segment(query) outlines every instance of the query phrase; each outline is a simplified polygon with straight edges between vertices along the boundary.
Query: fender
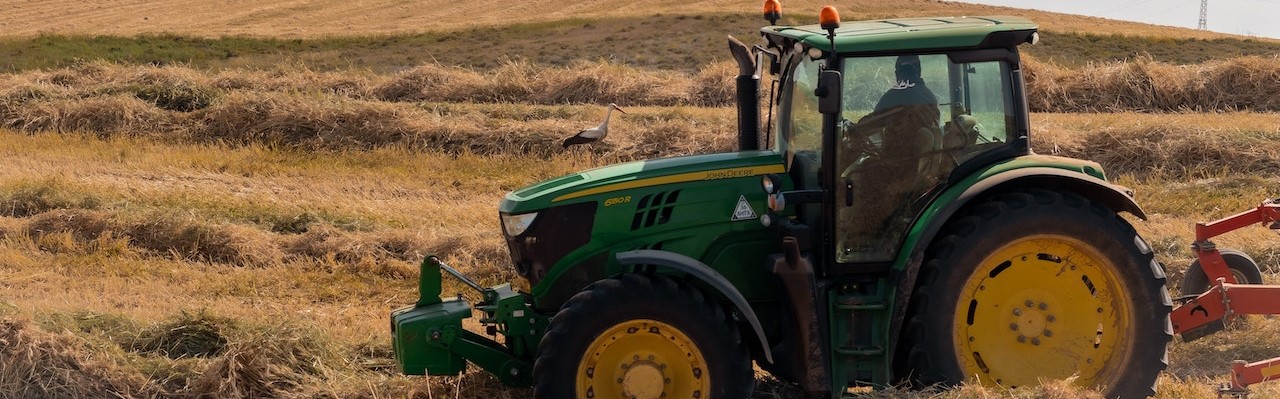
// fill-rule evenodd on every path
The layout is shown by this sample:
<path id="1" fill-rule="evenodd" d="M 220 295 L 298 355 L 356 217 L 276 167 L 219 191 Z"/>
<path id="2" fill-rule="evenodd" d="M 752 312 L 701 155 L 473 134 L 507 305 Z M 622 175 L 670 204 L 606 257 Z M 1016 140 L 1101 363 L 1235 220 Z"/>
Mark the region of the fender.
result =
<path id="1" fill-rule="evenodd" d="M 1122 211 L 1131 213 L 1142 220 L 1147 220 L 1147 215 L 1134 200 L 1129 189 L 1078 171 L 1049 167 L 1030 167 L 1010 170 L 990 176 L 968 187 L 954 200 L 939 209 L 922 232 L 920 239 L 912 250 L 904 268 L 896 271 L 898 283 L 896 297 L 890 323 L 889 348 L 896 353 L 898 340 L 912 293 L 916 285 L 919 270 L 923 263 L 924 253 L 941 229 L 961 209 L 974 199 L 991 193 L 1024 188 L 1039 188 L 1076 193 L 1093 202 L 1099 203 L 1118 213 Z M 895 354 L 889 353 L 891 360 Z"/>
<path id="2" fill-rule="evenodd" d="M 658 250 L 635 250 L 616 253 L 616 260 L 623 265 L 654 265 L 668 268 L 685 273 L 712 287 L 724 298 L 728 299 L 735 307 L 738 312 L 749 322 L 758 340 L 766 361 L 773 363 L 771 350 L 756 314 L 747 301 L 735 287 L 722 275 L 712 268 L 693 258 L 673 252 Z"/>

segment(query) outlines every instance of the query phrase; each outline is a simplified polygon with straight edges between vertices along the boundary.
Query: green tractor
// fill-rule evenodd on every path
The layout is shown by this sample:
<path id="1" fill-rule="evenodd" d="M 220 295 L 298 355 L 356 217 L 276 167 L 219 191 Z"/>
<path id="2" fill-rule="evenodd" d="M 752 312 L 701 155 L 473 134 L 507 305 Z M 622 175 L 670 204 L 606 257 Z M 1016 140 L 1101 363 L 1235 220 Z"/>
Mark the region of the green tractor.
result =
<path id="1" fill-rule="evenodd" d="M 1172 335 L 1164 271 L 1145 242 L 1119 213 L 1146 218 L 1128 189 L 1109 183 L 1099 163 L 1031 153 L 1029 120 L 1018 47 L 1038 41 L 1037 27 L 1030 20 L 1008 16 L 893 19 L 840 23 L 832 8 L 823 10 L 818 26 L 765 26 L 762 44 L 749 47 L 730 37 L 730 48 L 738 64 L 739 151 L 617 164 L 544 181 L 506 194 L 498 210 L 515 271 L 529 282 L 530 292 L 518 292 L 508 284 L 484 289 L 431 256 L 421 266 L 419 302 L 391 313 L 394 352 L 400 371 L 410 375 L 458 375 L 469 361 L 511 386 L 532 386 L 538 398 L 747 398 L 753 393 L 753 364 L 815 397 L 840 397 L 856 387 L 973 383 L 1014 387 L 1067 378 L 1116 398 L 1151 396 Z M 461 297 L 440 299 L 442 269 L 482 293 L 474 307 Z M 487 335 L 463 329 L 462 320 L 478 313 Z M 776 1 L 765 12 L 776 23 Z"/>

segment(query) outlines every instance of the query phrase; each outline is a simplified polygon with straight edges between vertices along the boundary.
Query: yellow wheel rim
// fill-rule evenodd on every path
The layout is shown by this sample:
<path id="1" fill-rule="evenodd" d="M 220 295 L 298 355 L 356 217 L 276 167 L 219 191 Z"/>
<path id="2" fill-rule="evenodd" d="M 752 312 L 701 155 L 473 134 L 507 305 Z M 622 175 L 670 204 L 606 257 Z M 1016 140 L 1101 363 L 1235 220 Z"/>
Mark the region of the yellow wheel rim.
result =
<path id="1" fill-rule="evenodd" d="M 1056 235 L 1035 235 L 1009 243 L 987 256 L 966 282 L 956 305 L 954 335 L 956 353 L 967 376 L 977 376 L 981 383 L 1008 386 L 1036 385 L 1043 380 L 1076 377 L 1076 383 L 1085 386 L 1112 386 L 1131 353 L 1133 311 L 1130 298 L 1114 264 L 1094 247 L 1071 237 Z"/>
<path id="2" fill-rule="evenodd" d="M 710 383 L 704 356 L 691 339 L 682 331 L 666 323 L 649 319 L 636 319 L 617 324 L 605 331 L 590 343 L 578 367 L 576 383 L 577 398 L 633 398 L 637 399 L 678 398 L 708 398 Z"/>

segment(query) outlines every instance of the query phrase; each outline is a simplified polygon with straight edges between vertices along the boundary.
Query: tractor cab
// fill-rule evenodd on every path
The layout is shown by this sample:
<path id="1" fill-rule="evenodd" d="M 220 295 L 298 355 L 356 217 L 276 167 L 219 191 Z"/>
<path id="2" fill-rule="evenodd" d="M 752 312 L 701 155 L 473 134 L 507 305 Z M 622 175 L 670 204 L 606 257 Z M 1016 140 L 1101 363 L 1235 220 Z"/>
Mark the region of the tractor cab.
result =
<path id="1" fill-rule="evenodd" d="M 1026 111 L 1016 45 L 1035 39 L 1034 24 L 1018 17 L 962 17 L 855 22 L 834 30 L 837 40 L 829 40 L 819 26 L 763 29 L 770 48 L 781 51 L 774 64 L 776 85 L 782 88 L 772 100 L 777 119 L 762 129 L 777 136 L 774 148 L 784 155 L 788 174 L 798 190 L 825 190 L 833 195 L 829 209 L 798 203 L 799 220 L 816 227 L 818 219 L 835 221 L 825 231 L 832 241 L 829 256 L 838 269 L 885 268 L 894 260 L 913 221 L 949 182 L 964 176 L 982 166 L 1028 153 Z M 934 31 L 940 35 L 971 31 L 977 40 L 964 47 L 918 35 L 919 31 Z M 821 113 L 821 91 L 839 96 L 836 113 Z M 851 32 L 859 32 L 860 41 L 842 40 Z M 840 79 L 820 80 L 823 71 Z"/>
<path id="2" fill-rule="evenodd" d="M 832 242 L 822 243 L 832 271 L 883 270 L 899 257 L 903 240 L 919 214 L 952 182 L 986 165 L 1029 153 L 1027 112 L 1016 45 L 1037 40 L 1036 25 L 1019 17 L 963 17 L 869 20 L 825 30 L 822 26 L 763 28 L 766 46 L 756 46 L 760 70 L 773 70 L 773 87 L 781 87 L 769 100 L 769 115 L 778 115 L 760 128 L 784 158 L 788 176 L 798 192 L 823 192 L 832 197 L 794 205 L 798 220 Z M 837 108 L 823 113 L 824 100 Z M 832 224 L 819 224 L 818 220 L 834 220 Z"/>

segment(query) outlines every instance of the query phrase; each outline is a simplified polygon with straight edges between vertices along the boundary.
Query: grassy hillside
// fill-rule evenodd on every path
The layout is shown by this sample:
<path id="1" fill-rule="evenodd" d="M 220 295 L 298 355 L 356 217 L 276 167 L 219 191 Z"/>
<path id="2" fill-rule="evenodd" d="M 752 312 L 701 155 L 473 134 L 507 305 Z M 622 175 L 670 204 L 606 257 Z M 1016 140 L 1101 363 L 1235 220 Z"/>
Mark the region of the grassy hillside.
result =
<path id="1" fill-rule="evenodd" d="M 366 0 L 357 2 L 341 0 L 267 0 L 235 3 L 234 8 L 219 2 L 188 0 L 113 0 L 94 2 L 70 0 L 49 0 L 9 5 L 0 17 L 6 35 L 31 36 L 47 33 L 132 36 L 140 34 L 171 33 L 187 36 L 210 37 L 237 35 L 296 38 L 394 34 L 448 31 L 477 27 L 491 27 L 530 22 L 539 23 L 577 18 L 606 21 L 612 18 L 736 14 L 749 19 L 753 28 L 762 22 L 757 13 L 763 1 L 745 0 L 708 0 L 704 1 L 660 0 L 637 2 L 622 0 L 599 0 L 590 2 L 481 0 L 442 2 L 434 0 Z M 836 4 L 844 18 L 850 20 L 914 16 L 1016 14 L 1038 20 L 1047 30 L 1065 32 L 1110 32 L 1139 36 L 1212 39 L 1234 36 L 1217 33 L 1039 11 L 934 0 L 858 0 L 839 2 L 820 0 L 785 0 L 783 6 L 785 15 L 813 18 L 823 5 Z"/>
<path id="2" fill-rule="evenodd" d="M 427 62 L 471 68 L 494 68 L 511 59 L 562 67 L 582 60 L 601 60 L 638 67 L 692 72 L 713 63 L 729 59 L 724 37 L 727 33 L 748 41 L 756 40 L 762 20 L 754 14 L 707 13 L 688 15 L 661 14 L 593 19 L 574 18 L 483 27 L 471 27 L 419 33 L 389 34 L 362 32 L 355 36 L 316 37 L 293 39 L 242 36 L 216 37 L 150 33 L 139 36 L 66 35 L 61 33 L 0 38 L 0 72 L 66 67 L 90 59 L 136 64 L 181 64 L 202 69 L 270 68 L 284 63 L 324 71 L 367 70 L 382 73 L 404 70 Z M 1040 20 L 1045 29 L 1041 45 L 1025 47 L 1027 53 L 1042 60 L 1069 67 L 1144 57 L 1165 63 L 1190 64 L 1246 55 L 1273 56 L 1280 53 L 1280 42 L 1233 37 L 1204 38 L 1095 33 L 1053 30 Z M 786 17 L 783 23 L 812 23 L 813 16 Z"/>
<path id="3" fill-rule="evenodd" d="M 526 398 L 529 389 L 506 389 L 476 368 L 460 377 L 404 377 L 393 370 L 386 315 L 416 298 L 416 262 L 434 252 L 486 285 L 516 281 L 493 209 L 502 194 L 535 181 L 620 161 L 732 150 L 734 114 L 724 33 L 750 39 L 760 24 L 756 1 L 506 1 L 274 0 L 242 2 L 111 0 L 100 2 L 54 0 L 7 5 L 0 21 L 0 155 L 0 398 L 55 397 Z M 1280 76 L 1277 42 L 1091 18 L 948 2 L 859 0 L 839 3 L 845 19 L 930 15 L 1020 14 L 1040 21 L 1045 41 L 1028 49 L 1035 152 L 1098 160 L 1120 183 L 1134 188 L 1150 219 L 1133 223 L 1156 250 L 1175 287 L 1190 262 L 1192 224 L 1244 209 L 1280 192 L 1280 105 L 1273 94 Z M 1280 320 L 1251 317 L 1243 327 L 1171 348 L 1169 370 L 1159 379 L 1160 398 L 1211 398 L 1230 360 L 1280 356 Z M 895 388 L 865 393 L 867 398 L 1098 398 L 1061 380 L 1009 391 L 971 385 L 915 391 Z M 598 122 L 601 102 L 626 105 L 629 114 L 615 119 L 607 143 L 564 152 L 557 143 L 571 132 Z M 1280 242 L 1266 229 L 1248 229 L 1223 238 L 1219 244 L 1244 250 L 1265 265 L 1280 264 Z M 755 398 L 800 398 L 796 389 L 760 373 Z M 787 22 L 810 22 L 822 2 L 784 0 Z M 1259 386 L 1256 397 L 1280 396 L 1278 384 Z M 450 281 L 444 292 L 468 292 Z M 1278 284 L 1277 269 L 1264 277 Z"/>

